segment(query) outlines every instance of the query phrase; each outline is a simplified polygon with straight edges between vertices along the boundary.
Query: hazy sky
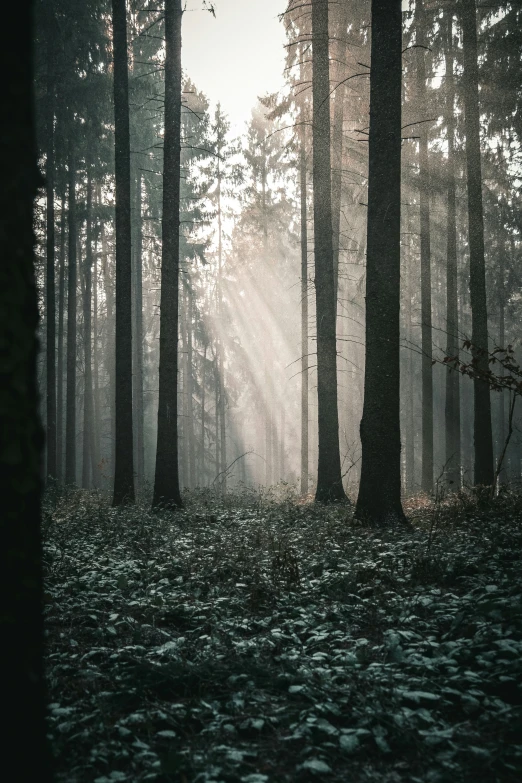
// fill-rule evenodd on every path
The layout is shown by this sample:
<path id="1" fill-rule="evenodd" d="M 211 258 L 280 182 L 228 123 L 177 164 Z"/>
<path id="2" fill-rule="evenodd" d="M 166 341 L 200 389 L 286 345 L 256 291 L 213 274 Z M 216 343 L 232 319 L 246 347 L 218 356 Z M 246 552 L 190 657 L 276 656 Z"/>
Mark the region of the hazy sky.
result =
<path id="1" fill-rule="evenodd" d="M 213 106 L 219 100 L 232 123 L 234 132 L 242 131 L 258 95 L 278 90 L 284 83 L 284 37 L 283 26 L 277 15 L 283 12 L 287 6 L 287 0 L 212 0 L 217 18 L 202 9 L 202 0 L 187 0 L 183 23 L 182 59 L 184 71 L 207 96 Z"/>

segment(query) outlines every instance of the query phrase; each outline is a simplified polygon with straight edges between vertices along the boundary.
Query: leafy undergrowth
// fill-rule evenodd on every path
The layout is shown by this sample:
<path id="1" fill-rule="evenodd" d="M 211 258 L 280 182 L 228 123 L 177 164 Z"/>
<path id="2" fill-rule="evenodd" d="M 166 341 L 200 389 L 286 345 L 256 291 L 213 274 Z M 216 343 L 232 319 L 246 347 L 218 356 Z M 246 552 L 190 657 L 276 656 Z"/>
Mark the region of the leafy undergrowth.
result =
<path id="1" fill-rule="evenodd" d="M 521 781 L 522 773 L 522 500 L 508 496 L 481 510 L 466 496 L 436 507 L 419 504 L 410 508 L 413 530 L 372 531 L 353 524 L 348 511 L 251 495 L 220 500 L 194 492 L 183 511 L 152 514 L 146 505 L 116 511 L 95 494 L 75 492 L 48 504 L 45 515 L 46 595 L 51 734 L 60 781 L 68 783 L 127 781 L 263 783 L 267 781 L 411 781 L 418 783 Z"/>

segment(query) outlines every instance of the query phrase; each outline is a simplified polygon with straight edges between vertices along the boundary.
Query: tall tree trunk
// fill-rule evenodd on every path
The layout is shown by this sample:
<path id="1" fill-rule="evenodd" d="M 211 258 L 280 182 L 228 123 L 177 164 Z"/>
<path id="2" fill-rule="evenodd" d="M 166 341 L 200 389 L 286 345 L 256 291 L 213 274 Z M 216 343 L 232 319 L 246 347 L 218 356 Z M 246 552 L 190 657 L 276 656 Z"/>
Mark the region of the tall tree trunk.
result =
<path id="1" fill-rule="evenodd" d="M 107 240 L 104 221 L 101 226 L 102 261 L 102 270 L 104 285 L 106 312 L 106 344 L 104 354 L 108 380 L 107 404 L 109 419 L 109 441 L 110 445 L 109 458 L 109 478 L 111 482 L 114 475 L 115 446 L 116 434 L 115 423 L 116 419 L 115 414 L 115 360 L 114 319 L 114 288 L 110 273 Z"/>
<path id="2" fill-rule="evenodd" d="M 300 144 L 300 199 L 301 221 L 301 352 L 301 464 L 300 490 L 302 495 L 308 495 L 309 465 L 309 384 L 308 299 L 308 242 L 307 219 L 307 182 L 305 136 L 305 126 L 301 125 Z M 304 113 L 301 113 L 302 121 L 304 123 Z"/>
<path id="3" fill-rule="evenodd" d="M 76 214 L 76 199 L 75 194 L 76 182 L 75 157 L 72 143 L 70 140 L 68 167 L 69 190 L 68 231 L 68 286 L 67 309 L 67 371 L 66 394 L 65 485 L 72 486 L 76 484 L 76 373 L 77 327 L 76 308 L 77 298 L 76 294 L 77 282 L 77 237 Z"/>
<path id="4" fill-rule="evenodd" d="M 413 259 L 411 249 L 411 238 L 409 214 L 408 211 L 407 229 L 410 239 L 410 251 L 407 258 L 406 286 L 407 294 L 407 339 L 408 339 L 406 383 L 407 388 L 406 395 L 405 430 L 405 453 L 406 487 L 408 494 L 413 495 L 415 491 L 415 438 L 414 405 L 415 401 L 413 347 L 414 343 L 413 324 Z"/>
<path id="5" fill-rule="evenodd" d="M 197 485 L 196 474 L 194 418 L 193 391 L 193 337 L 192 328 L 193 320 L 193 297 L 190 282 L 187 282 L 187 318 L 186 322 L 187 336 L 187 404 L 188 426 L 188 457 L 191 486 L 193 488 Z"/>
<path id="6" fill-rule="evenodd" d="M 179 279 L 180 161 L 181 93 L 182 72 L 181 67 L 181 34 L 182 12 L 181 0 L 165 0 L 165 26 L 166 46 L 165 69 L 165 120 L 161 282 L 158 432 L 154 494 L 154 505 L 165 503 L 181 507 L 182 503 L 179 485 L 178 458 L 178 430 L 177 407 Z"/>
<path id="7" fill-rule="evenodd" d="M 115 207 L 116 245 L 116 328 L 115 371 L 117 379 L 115 393 L 115 425 L 116 429 L 113 506 L 134 502 L 132 379 L 132 275 L 131 230 L 130 159 L 130 148 L 126 13 L 126 0 L 112 0 L 114 59 L 115 162 L 115 178 L 116 192 Z"/>
<path id="8" fill-rule="evenodd" d="M 505 266 L 505 248 L 503 240 L 500 253 L 498 295 L 499 321 L 499 347 L 505 348 L 505 294 L 504 290 Z M 503 389 L 498 394 L 499 402 L 498 445 L 498 454 L 501 454 L 506 440 L 506 420 L 505 399 L 506 391 Z M 506 480 L 506 470 L 507 464 L 505 460 L 498 478 L 503 482 Z M 499 228 L 500 237 L 504 230 L 504 222 L 502 219 Z M 500 368 L 500 375 L 504 376 L 504 369 Z"/>
<path id="9" fill-rule="evenodd" d="M 321 502 L 344 501 L 346 497 L 342 482 L 339 443 L 339 429 L 337 387 L 336 322 L 336 302 L 334 282 L 332 230 L 330 139 L 330 99 L 328 33 L 328 0 L 312 0 L 313 78 L 313 177 L 314 203 L 314 232 L 317 344 L 317 380 L 319 445 L 318 452 L 318 476 L 316 492 L 316 500 Z"/>
<path id="10" fill-rule="evenodd" d="M 43 435 L 39 418 L 36 368 L 38 311 L 34 266 L 33 205 L 41 179 L 38 172 L 35 133 L 33 82 L 34 77 L 33 50 L 34 41 L 33 4 L 30 0 L 20 0 L 15 11 L 18 28 L 4 40 L 0 54 L 0 65 L 6 77 L 0 98 L 3 121 L 2 128 L 2 187 L 0 193 L 0 427 L 1 437 L 0 460 L 1 531 L 0 578 L 1 609 L 0 614 L 0 670 L 2 678 L 2 707 L 5 718 L 1 746 L 4 759 L 12 758 L 13 767 L 6 779 L 50 783 L 52 778 L 50 754 L 47 747 L 45 719 L 45 703 L 42 565 L 40 522 L 41 470 Z"/>
<path id="11" fill-rule="evenodd" d="M 220 442 L 219 470 L 223 472 L 220 483 L 222 491 L 226 492 L 226 451 L 226 403 L 224 369 L 224 352 L 223 341 L 220 334 L 217 341 L 218 359 L 219 399 Z M 222 280 L 223 276 L 222 217 L 222 205 L 221 201 L 222 191 L 222 175 L 220 161 L 218 157 L 217 168 L 217 208 L 218 230 L 218 280 L 217 295 L 218 319 L 219 329 L 223 330 L 223 287 Z M 218 156 L 221 152 L 222 145 L 218 144 Z"/>
<path id="12" fill-rule="evenodd" d="M 58 322 L 57 345 L 57 425 L 56 429 L 57 451 L 57 478 L 63 482 L 64 472 L 63 458 L 64 452 L 63 430 L 64 420 L 63 399 L 64 383 L 64 319 L 65 297 L 65 250 L 66 228 L 65 214 L 66 194 L 64 186 L 61 199 L 60 238 L 59 272 L 58 295 Z"/>
<path id="13" fill-rule="evenodd" d="M 455 156 L 455 93 L 453 39 L 453 13 L 448 9 L 445 14 L 447 26 L 447 38 L 445 54 L 446 88 L 446 121 L 448 145 L 447 210 L 446 285 L 447 312 L 446 317 L 447 343 L 447 356 L 452 357 L 459 357 L 459 324 L 458 301 L 456 202 Z M 446 434 L 446 466 L 448 482 L 453 489 L 459 490 L 461 481 L 460 388 L 460 374 L 458 370 L 447 368 L 446 378 L 445 426 Z"/>
<path id="14" fill-rule="evenodd" d="M 423 491 L 430 493 L 433 489 L 433 378 L 432 355 L 432 304 L 431 261 L 430 210 L 430 180 L 428 150 L 428 138 L 426 84 L 426 38 L 423 0 L 416 0 L 415 20 L 416 24 L 417 94 L 417 104 L 420 118 L 419 133 L 419 189 L 420 213 L 421 320 L 422 376 L 422 465 L 421 484 Z"/>
<path id="15" fill-rule="evenodd" d="M 470 296 L 472 320 L 472 352 L 478 368 L 483 374 L 488 372 L 488 357 L 487 308 L 485 272 L 484 230 L 480 141 L 480 126 L 477 49 L 477 29 L 475 0 L 463 0 L 460 4 L 461 22 L 463 34 L 464 84 L 464 96 L 468 205 L 469 244 L 470 258 Z M 473 383 L 474 393 L 474 485 L 492 486 L 494 477 L 494 469 L 490 390 L 487 381 L 476 378 Z"/>
<path id="16" fill-rule="evenodd" d="M 98 477 L 100 458 L 100 430 L 101 426 L 100 413 L 99 363 L 98 336 L 98 245 L 98 225 L 96 222 L 95 235 L 95 241 L 93 263 L 93 333 L 92 335 L 93 345 L 93 448 L 94 452 L 93 457 L 93 475 L 96 475 L 95 487 L 99 485 Z"/>
<path id="17" fill-rule="evenodd" d="M 56 319 L 55 296 L 55 228 L 54 193 L 54 123 L 55 101 L 55 78 L 54 15 L 52 1 L 49 0 L 47 12 L 48 16 L 47 31 L 47 111 L 46 123 L 47 147 L 46 172 L 46 196 L 47 210 L 46 221 L 47 225 L 46 240 L 46 323 L 47 330 L 46 349 L 46 470 L 46 477 L 54 481 L 57 477 L 56 422 L 57 411 L 56 390 Z"/>
<path id="18" fill-rule="evenodd" d="M 138 488 L 142 486 L 144 478 L 144 411 L 143 388 L 143 290 L 142 241 L 143 232 L 141 215 L 142 193 L 142 174 L 138 171 L 136 185 L 135 220 L 135 236 L 136 244 L 134 253 L 135 265 L 134 294 L 134 325 L 135 331 L 134 348 L 134 370 L 133 374 L 134 388 L 135 425 L 136 447 L 136 476 Z"/>
<path id="19" fill-rule="evenodd" d="M 180 326 L 179 330 L 181 335 L 181 360 L 180 387 L 182 416 L 181 423 L 181 429 L 182 433 L 181 440 L 182 447 L 180 456 L 181 478 L 181 486 L 186 489 L 192 488 L 192 479 L 190 472 L 188 455 L 189 449 L 189 431 L 188 398 L 188 360 L 187 337 L 187 303 L 186 288 L 182 281 L 180 297 Z"/>
<path id="20" fill-rule="evenodd" d="M 362 459 L 360 485 L 356 511 L 357 517 L 381 524 L 404 520 L 401 498 L 400 387 L 400 235 L 401 189 L 401 127 L 402 25 L 401 0 L 372 0 L 372 24 L 370 105 L 367 252 L 366 296 L 366 355 L 363 415 L 361 425 Z"/>
<path id="21" fill-rule="evenodd" d="M 93 261 L 92 248 L 92 183 L 89 161 L 87 167 L 86 233 L 86 249 L 84 269 L 84 300 L 83 304 L 84 314 L 84 404 L 82 486 L 88 489 L 96 480 L 96 463 L 94 449 L 94 433 L 92 359 L 92 265 Z"/>
<path id="22" fill-rule="evenodd" d="M 200 468 L 201 486 L 206 486 L 205 471 L 205 429 L 206 419 L 205 402 L 206 390 L 205 386 L 206 382 L 206 365 L 207 349 L 208 347 L 205 335 L 203 348 L 204 348 L 201 376 L 201 449 Z"/>
<path id="23" fill-rule="evenodd" d="M 341 213 L 342 178 L 343 143 L 343 129 L 345 94 L 346 90 L 344 78 L 347 47 L 348 1 L 344 0 L 340 3 L 337 35 L 336 58 L 336 77 L 332 134 L 332 227 L 333 249 L 334 286 L 337 306 L 337 300 L 339 281 L 340 225 Z"/>

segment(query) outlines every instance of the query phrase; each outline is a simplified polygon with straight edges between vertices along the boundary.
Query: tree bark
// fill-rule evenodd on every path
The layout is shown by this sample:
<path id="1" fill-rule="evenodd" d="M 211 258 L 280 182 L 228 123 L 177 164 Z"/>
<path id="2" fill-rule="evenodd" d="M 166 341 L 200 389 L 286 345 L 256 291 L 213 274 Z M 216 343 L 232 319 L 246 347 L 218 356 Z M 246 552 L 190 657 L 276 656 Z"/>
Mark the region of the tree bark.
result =
<path id="1" fill-rule="evenodd" d="M 77 297 L 77 237 L 76 214 L 76 198 L 75 194 L 76 184 L 76 166 L 73 145 L 69 140 L 68 178 L 69 198 L 68 223 L 68 286 L 67 309 L 67 370 L 66 393 L 65 484 L 73 487 L 76 483 L 76 377 L 77 323 L 76 313 Z"/>
<path id="2" fill-rule="evenodd" d="M 38 174 L 35 132 L 33 81 L 33 2 L 22 0 L 16 7 L 17 32 L 6 37 L 0 53 L 0 64 L 6 77 L 0 100 L 4 121 L 2 127 L 2 153 L 4 157 L 0 201 L 0 428 L 1 435 L 0 466 L 1 523 L 0 588 L 2 604 L 0 615 L 0 671 L 2 675 L 2 708 L 5 718 L 1 739 L 2 758 L 13 760 L 12 774 L 6 774 L 11 780 L 49 783 L 52 779 L 50 754 L 47 747 L 45 719 L 46 699 L 43 659 L 44 645 L 42 611 L 43 595 L 40 521 L 41 469 L 43 434 L 39 418 L 36 367 L 38 347 L 36 332 L 38 317 L 34 262 L 33 206 L 38 187 L 44 184 Z"/>
<path id="3" fill-rule="evenodd" d="M 299 166 L 300 174 L 301 246 L 301 381 L 301 470 L 300 489 L 302 495 L 308 495 L 309 465 L 309 384 L 308 301 L 308 242 L 307 219 L 307 182 L 305 136 L 304 126 L 302 125 L 300 143 L 300 161 Z M 302 112 L 302 122 L 304 122 L 304 117 Z"/>
<path id="4" fill-rule="evenodd" d="M 135 263 L 134 308 L 135 313 L 134 320 L 135 329 L 134 354 L 134 371 L 133 375 L 134 387 L 136 449 L 136 478 L 138 487 L 142 486 L 144 478 L 144 411 L 143 388 L 143 280 L 142 253 L 142 235 L 143 235 L 141 214 L 142 192 L 142 174 L 138 171 L 136 185 L 135 222 L 135 231 L 136 245 L 134 253 Z"/>
<path id="5" fill-rule="evenodd" d="M 445 14 L 447 26 L 447 39 L 445 55 L 446 87 L 446 122 L 448 146 L 447 211 L 446 282 L 447 313 L 446 318 L 447 344 L 447 356 L 452 357 L 459 357 L 459 335 L 457 245 L 456 207 L 455 152 L 455 93 L 453 39 L 453 13 L 447 9 Z M 447 480 L 452 489 L 459 490 L 461 482 L 460 390 L 460 375 L 458 370 L 448 368 L 446 375 L 445 426 L 446 434 L 446 462 Z"/>
<path id="6" fill-rule="evenodd" d="M 158 427 L 154 496 L 153 505 L 166 504 L 181 506 L 182 502 L 179 486 L 178 451 L 178 420 L 177 416 L 178 378 L 179 248 L 180 222 L 180 139 L 181 117 L 181 34 L 182 12 L 181 0 L 165 0 L 165 26 L 166 46 L 165 69 L 165 118 L 162 241 L 160 318 L 160 341 Z"/>
<path id="7" fill-rule="evenodd" d="M 89 488 L 96 480 L 96 463 L 94 449 L 94 433 L 92 359 L 92 265 L 93 261 L 92 250 L 92 183 L 89 161 L 87 167 L 86 233 L 86 250 L 84 266 L 84 300 L 83 304 L 84 316 L 84 407 L 83 440 L 82 487 Z"/>
<path id="8" fill-rule="evenodd" d="M 366 358 L 363 415 L 361 425 L 362 459 L 360 484 L 356 510 L 357 517 L 378 524 L 405 521 L 401 500 L 400 381 L 400 223 L 401 201 L 401 129 L 402 25 L 401 0 L 372 0 L 368 207 L 366 297 Z"/>
<path id="9" fill-rule="evenodd" d="M 64 416 L 63 404 L 64 378 L 64 320 L 65 298 L 65 254 L 66 224 L 65 215 L 66 193 L 64 188 L 61 199 L 60 240 L 59 271 L 58 296 L 58 321 L 57 344 L 57 423 L 56 430 L 57 452 L 57 477 L 59 481 L 63 481 L 64 475 L 64 466 L 63 462 L 64 448 L 63 434 Z"/>
<path id="10" fill-rule="evenodd" d="M 339 281 L 340 226 L 341 212 L 342 178 L 344 109 L 346 88 L 344 80 L 345 68 L 343 68 L 347 50 L 347 44 L 346 40 L 348 20 L 348 0 L 344 0 L 340 3 L 336 53 L 336 77 L 332 134 L 332 224 L 334 283 L 336 302 L 338 293 Z"/>
<path id="11" fill-rule="evenodd" d="M 47 143 L 46 176 L 47 231 L 46 236 L 46 375 L 46 475 L 48 479 L 57 480 L 56 426 L 57 407 L 56 394 L 56 319 L 55 296 L 55 221 L 54 198 L 54 124 L 55 102 L 55 61 L 54 38 L 54 14 L 51 0 L 49 0 L 47 27 L 47 108 L 46 127 Z"/>
<path id="12" fill-rule="evenodd" d="M 477 49 L 477 29 L 475 0 L 463 0 L 460 4 L 461 23 L 463 32 L 464 96 L 468 207 L 470 266 L 470 298 L 472 318 L 472 353 L 480 372 L 488 372 L 488 341 L 487 306 L 485 272 L 484 231 L 480 137 L 480 124 Z M 475 378 L 473 382 L 474 394 L 474 485 L 493 486 L 494 468 L 490 390 L 487 381 Z"/>
<path id="13" fill-rule="evenodd" d="M 334 280 L 332 228 L 330 139 L 330 93 L 329 70 L 328 0 L 312 0 L 312 31 L 313 49 L 312 58 L 313 80 L 313 164 L 315 272 L 317 340 L 318 448 L 318 476 L 315 501 L 326 502 L 346 501 L 346 497 L 342 483 L 339 444 L 339 428 L 337 390 L 336 316 L 336 302 Z"/>
<path id="14" fill-rule="evenodd" d="M 115 160 L 116 210 L 115 218 L 116 234 L 116 326 L 115 373 L 116 377 L 115 400 L 115 425 L 116 429 L 113 506 L 134 502 L 132 375 L 132 274 L 131 229 L 130 160 L 130 148 L 126 13 L 126 0 L 112 0 L 114 59 Z"/>
<path id="15" fill-rule="evenodd" d="M 420 227 L 421 307 L 422 391 L 422 463 L 421 486 L 425 492 L 430 493 L 433 489 L 433 447 L 433 378 L 432 355 L 432 294 L 431 271 L 430 200 L 430 179 L 428 149 L 428 137 L 426 83 L 426 36 L 423 0 L 416 0 L 415 20 L 416 24 L 417 96 L 417 106 L 420 118 L 419 133 L 419 181 Z"/>

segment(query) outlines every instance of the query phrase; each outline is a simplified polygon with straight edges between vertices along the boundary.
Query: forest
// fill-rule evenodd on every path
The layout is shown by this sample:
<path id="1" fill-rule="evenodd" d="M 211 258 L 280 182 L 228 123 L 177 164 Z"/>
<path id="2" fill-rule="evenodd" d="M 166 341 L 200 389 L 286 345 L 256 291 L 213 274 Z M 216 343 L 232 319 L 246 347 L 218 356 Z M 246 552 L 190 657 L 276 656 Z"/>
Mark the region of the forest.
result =
<path id="1" fill-rule="evenodd" d="M 522 777 L 522 349 L 522 4 L 514 0 L 19 0 L 0 60 L 4 65 L 4 183 L 0 213 L 0 318 L 1 674 L 9 725 L 1 740 L 13 781 L 51 783 L 284 783 L 320 780 L 389 783 L 517 783 Z"/>

